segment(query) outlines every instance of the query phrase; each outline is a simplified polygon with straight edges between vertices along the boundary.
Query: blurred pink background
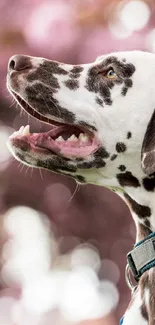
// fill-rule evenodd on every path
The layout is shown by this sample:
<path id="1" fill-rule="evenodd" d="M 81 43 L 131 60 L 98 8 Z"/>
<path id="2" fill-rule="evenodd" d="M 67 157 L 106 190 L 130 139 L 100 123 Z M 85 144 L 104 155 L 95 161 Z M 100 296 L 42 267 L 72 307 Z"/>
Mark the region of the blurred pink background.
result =
<path id="1" fill-rule="evenodd" d="M 18 130 L 21 125 L 31 124 L 34 132 L 42 130 L 42 125 L 30 117 L 29 121 L 26 114 L 21 112 L 19 108 L 12 104 L 12 100 L 7 92 L 5 82 L 7 70 L 7 64 L 9 57 L 17 53 L 46 57 L 55 60 L 73 64 L 91 62 L 98 56 L 111 51 L 122 51 L 135 49 L 155 52 L 155 11 L 154 0 L 139 1 L 97 0 L 0 0 L 0 7 L 0 90 L 0 142 L 1 146 L 0 155 L 0 213 L 15 205 L 27 205 L 41 211 L 45 212 L 54 223 L 58 236 L 65 236 L 63 250 L 67 250 L 75 244 L 75 237 L 91 242 L 99 249 L 103 262 L 103 274 L 105 278 L 114 282 L 118 287 L 120 294 L 120 301 L 115 315 L 117 322 L 124 312 L 130 298 L 130 293 L 126 285 L 124 277 L 124 270 L 126 262 L 126 255 L 133 245 L 135 236 L 135 228 L 129 212 L 124 203 L 114 194 L 103 188 L 87 185 L 77 187 L 75 181 L 69 178 L 54 174 L 44 170 L 33 170 L 20 164 L 11 157 L 6 146 L 6 141 L 8 137 L 14 130 Z"/>

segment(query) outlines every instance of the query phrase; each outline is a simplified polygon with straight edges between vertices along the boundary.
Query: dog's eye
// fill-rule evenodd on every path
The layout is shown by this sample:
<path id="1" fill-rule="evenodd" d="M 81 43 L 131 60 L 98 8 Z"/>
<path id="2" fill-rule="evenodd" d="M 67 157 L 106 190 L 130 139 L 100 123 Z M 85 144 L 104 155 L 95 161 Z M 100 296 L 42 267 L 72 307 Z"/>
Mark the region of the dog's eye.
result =
<path id="1" fill-rule="evenodd" d="M 106 72 L 105 77 L 111 79 L 117 78 L 115 77 L 117 76 L 113 68 L 111 68 Z"/>

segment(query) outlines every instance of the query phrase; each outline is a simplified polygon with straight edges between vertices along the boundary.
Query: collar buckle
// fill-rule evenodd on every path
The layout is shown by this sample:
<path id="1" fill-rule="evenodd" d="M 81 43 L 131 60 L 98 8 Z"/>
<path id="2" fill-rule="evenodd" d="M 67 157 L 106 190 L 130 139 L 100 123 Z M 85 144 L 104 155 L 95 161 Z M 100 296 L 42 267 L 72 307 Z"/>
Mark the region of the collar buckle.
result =
<path id="1" fill-rule="evenodd" d="M 132 274 L 137 283 L 138 282 L 143 273 L 154 267 L 155 267 L 155 231 L 148 236 L 144 239 L 136 244 L 133 249 L 127 255 L 127 264 L 125 274 L 126 281 L 129 288 L 133 291 L 135 288 L 131 280 L 131 277 L 130 270 Z"/>
<path id="2" fill-rule="evenodd" d="M 130 269 L 136 281 L 138 282 L 141 275 L 140 270 L 138 271 L 135 264 L 133 259 L 132 256 L 132 252 L 129 252 L 127 255 L 127 261 L 128 269 Z"/>
<path id="3" fill-rule="evenodd" d="M 127 285 L 131 291 L 132 293 L 133 294 L 135 290 L 137 287 L 138 286 L 135 286 L 132 282 L 131 278 L 130 267 L 128 263 L 127 263 L 125 271 L 125 278 Z"/>

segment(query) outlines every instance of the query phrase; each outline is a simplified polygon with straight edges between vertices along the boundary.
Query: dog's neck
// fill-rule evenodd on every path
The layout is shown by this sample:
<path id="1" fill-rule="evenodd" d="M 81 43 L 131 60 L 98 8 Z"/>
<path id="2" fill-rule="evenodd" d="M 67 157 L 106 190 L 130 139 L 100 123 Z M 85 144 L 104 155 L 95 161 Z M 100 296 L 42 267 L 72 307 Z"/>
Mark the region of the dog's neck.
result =
<path id="1" fill-rule="evenodd" d="M 136 228 L 136 243 L 147 237 L 151 232 L 155 231 L 155 176 L 150 177 L 145 175 L 142 170 L 141 165 L 140 157 L 140 153 L 131 158 L 127 157 L 127 161 L 119 162 L 127 168 L 118 174 L 117 174 L 116 179 L 118 184 L 118 188 L 114 189 L 117 194 L 124 200 L 129 207 L 132 216 L 135 222 Z M 154 304 L 153 307 L 151 301 L 154 301 L 155 297 L 154 292 L 153 285 L 155 277 L 155 268 L 145 272 L 141 277 L 137 287 L 132 297 L 128 308 L 125 314 L 123 325 L 136 324 L 146 325 L 147 324 L 154 324 Z"/>
<path id="2" fill-rule="evenodd" d="M 146 176 L 142 170 L 141 166 L 140 153 L 141 152 L 130 154 L 125 157 L 121 156 L 115 159 L 115 167 L 112 175 L 109 172 L 109 177 L 103 179 L 104 171 L 103 169 L 102 174 L 99 185 L 103 185 L 110 188 L 110 189 L 118 194 L 126 203 L 128 205 L 136 225 L 137 232 L 136 241 L 138 241 L 144 238 L 149 235 L 153 231 L 155 231 L 155 176 Z M 108 171 L 105 174 L 108 175 Z"/>
<path id="3" fill-rule="evenodd" d="M 136 154 L 130 155 L 125 159 L 123 158 L 116 162 L 116 166 L 115 181 L 114 183 L 114 178 L 111 184 L 116 184 L 116 188 L 112 188 L 126 203 L 129 207 L 131 213 L 136 225 L 136 243 L 147 237 L 151 232 L 155 231 L 155 176 L 146 176 L 142 170 L 141 165 L 141 161 L 140 152 Z M 155 301 L 155 297 L 153 284 L 155 280 L 155 268 L 145 272 L 141 277 L 136 290 L 132 298 L 128 308 L 125 314 L 123 325 L 134 324 L 139 324 L 143 325 L 150 324 L 154 325 L 154 304 L 153 307 L 151 301 Z M 118 172 L 118 163 L 119 161 L 119 167 L 124 166 L 125 168 L 121 167 Z"/>

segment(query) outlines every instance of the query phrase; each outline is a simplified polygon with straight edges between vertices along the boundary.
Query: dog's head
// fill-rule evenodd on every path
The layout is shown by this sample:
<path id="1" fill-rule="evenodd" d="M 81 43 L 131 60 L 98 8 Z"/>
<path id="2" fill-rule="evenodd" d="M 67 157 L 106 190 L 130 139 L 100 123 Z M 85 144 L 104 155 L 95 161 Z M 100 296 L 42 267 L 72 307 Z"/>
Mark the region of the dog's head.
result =
<path id="1" fill-rule="evenodd" d="M 155 54 L 134 51 L 115 53 L 100 57 L 93 63 L 75 66 L 40 58 L 17 55 L 10 59 L 7 80 L 7 87 L 17 101 L 28 113 L 42 121 L 51 124 L 51 131 L 37 134 L 29 133 L 28 127 L 23 127 L 9 138 L 9 147 L 16 158 L 24 163 L 34 167 L 41 167 L 56 172 L 67 174 L 82 182 L 87 182 L 112 186 L 118 186 L 118 171 L 130 170 L 132 163 L 137 172 L 142 173 L 141 164 L 141 151 L 142 153 L 142 168 L 148 175 L 155 171 L 154 157 L 155 135 L 154 127 L 155 119 L 154 115 L 155 101 Z"/>

